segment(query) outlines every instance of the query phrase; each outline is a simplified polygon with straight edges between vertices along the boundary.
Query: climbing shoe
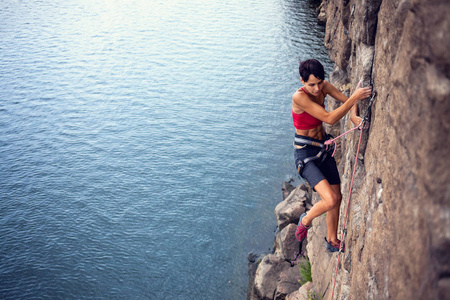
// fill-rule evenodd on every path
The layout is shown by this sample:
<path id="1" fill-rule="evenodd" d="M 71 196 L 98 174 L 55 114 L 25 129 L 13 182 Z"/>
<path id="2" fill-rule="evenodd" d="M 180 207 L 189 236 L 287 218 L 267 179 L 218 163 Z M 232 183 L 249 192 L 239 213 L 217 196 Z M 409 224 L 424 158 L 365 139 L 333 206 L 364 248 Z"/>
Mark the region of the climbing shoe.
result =
<path id="1" fill-rule="evenodd" d="M 325 239 L 326 243 L 326 249 L 330 252 L 338 252 L 340 248 L 341 242 L 342 241 L 338 240 L 338 243 L 334 243 L 327 241 L 326 237 Z M 342 251 L 343 253 L 345 249 L 345 245 L 343 245 Z"/>
<path id="2" fill-rule="evenodd" d="M 303 213 L 300 218 L 296 232 L 296 239 L 300 242 L 301 242 L 306 238 L 307 234 L 307 230 L 311 228 L 311 226 L 306 226 L 302 224 L 302 220 L 306 215 L 306 213 Z"/>

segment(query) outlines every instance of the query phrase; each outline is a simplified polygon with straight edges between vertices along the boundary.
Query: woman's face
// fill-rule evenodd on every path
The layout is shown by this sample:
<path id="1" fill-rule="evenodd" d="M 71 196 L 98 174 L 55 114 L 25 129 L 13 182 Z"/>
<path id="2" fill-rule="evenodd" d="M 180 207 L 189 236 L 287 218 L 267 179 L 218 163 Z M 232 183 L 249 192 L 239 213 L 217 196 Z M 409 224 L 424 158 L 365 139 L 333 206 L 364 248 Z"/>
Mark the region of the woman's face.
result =
<path id="1" fill-rule="evenodd" d="M 323 87 L 324 82 L 323 80 L 316 77 L 312 74 L 309 77 L 308 81 L 304 82 L 304 81 L 302 78 L 301 81 L 304 86 L 304 87 L 308 93 L 314 96 L 318 96 L 320 93 Z"/>

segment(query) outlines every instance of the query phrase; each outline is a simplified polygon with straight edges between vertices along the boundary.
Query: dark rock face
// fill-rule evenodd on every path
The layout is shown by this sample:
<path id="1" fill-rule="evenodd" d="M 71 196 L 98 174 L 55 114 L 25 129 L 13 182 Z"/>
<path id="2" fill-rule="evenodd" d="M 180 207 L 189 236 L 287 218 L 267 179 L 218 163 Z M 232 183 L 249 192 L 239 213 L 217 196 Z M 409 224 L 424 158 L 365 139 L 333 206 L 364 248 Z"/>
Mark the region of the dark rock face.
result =
<path id="1" fill-rule="evenodd" d="M 331 58 L 337 64 L 329 79 L 345 93 L 350 94 L 362 78 L 365 86 L 372 83 L 378 94 L 372 109 L 370 129 L 364 133 L 361 155 L 358 159 L 347 226 L 346 251 L 341 257 L 335 291 L 335 299 L 443 299 L 440 295 L 448 295 L 450 278 L 450 160 L 447 155 L 449 147 L 450 109 L 450 56 L 447 52 L 450 47 L 450 2 L 441 0 L 420 1 L 416 0 L 364 0 L 358 1 L 324 0 L 321 10 L 327 17 L 325 43 Z M 317 291 L 325 292 L 324 300 L 330 297 L 337 254 L 329 254 L 324 249 L 323 240 L 325 221 L 323 217 L 314 220 L 312 234 L 308 234 L 308 251 L 312 266 L 313 281 Z M 340 141 L 338 159 L 342 182 L 342 200 L 340 225 L 343 221 L 359 132 L 355 131 Z M 327 129 L 333 133 L 342 132 L 351 126 L 348 116 L 341 123 Z M 359 104 L 360 115 L 367 110 L 368 99 Z M 328 99 L 329 108 L 334 109 L 338 104 Z"/>

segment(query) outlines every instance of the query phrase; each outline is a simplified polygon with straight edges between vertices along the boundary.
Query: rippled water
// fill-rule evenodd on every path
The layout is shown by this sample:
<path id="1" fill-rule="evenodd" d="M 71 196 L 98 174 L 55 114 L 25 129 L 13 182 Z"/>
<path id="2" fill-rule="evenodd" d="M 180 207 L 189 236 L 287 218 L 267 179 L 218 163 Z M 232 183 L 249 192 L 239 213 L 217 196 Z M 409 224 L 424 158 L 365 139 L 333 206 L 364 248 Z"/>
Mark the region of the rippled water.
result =
<path id="1" fill-rule="evenodd" d="M 273 243 L 276 225 L 273 209 L 281 199 L 281 182 L 295 176 L 292 146 L 293 129 L 290 113 L 291 95 L 299 85 L 298 59 L 321 58 L 329 71 L 330 65 L 323 47 L 323 29 L 315 23 L 315 1 L 273 0 L 206 1 L 196 0 L 159 1 L 153 0 L 85 0 L 19 1 L 7 0 L 0 3 L 0 267 L 0 299 L 40 298 L 77 299 L 90 298 L 119 299 L 244 299 L 247 285 L 247 254 L 267 252 Z"/>

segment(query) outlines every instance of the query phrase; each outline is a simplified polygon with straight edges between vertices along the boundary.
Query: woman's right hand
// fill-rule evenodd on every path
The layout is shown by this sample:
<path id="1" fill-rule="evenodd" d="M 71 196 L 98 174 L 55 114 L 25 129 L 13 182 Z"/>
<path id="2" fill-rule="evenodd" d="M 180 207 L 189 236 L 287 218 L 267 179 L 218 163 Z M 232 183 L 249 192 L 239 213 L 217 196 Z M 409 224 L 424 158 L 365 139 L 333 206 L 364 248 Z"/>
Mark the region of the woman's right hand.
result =
<path id="1" fill-rule="evenodd" d="M 355 91 L 354 91 L 353 95 L 357 100 L 358 101 L 370 97 L 370 96 L 372 92 L 372 88 L 370 87 L 361 88 L 360 85 L 361 85 L 361 81 L 360 81 L 357 86 Z"/>

